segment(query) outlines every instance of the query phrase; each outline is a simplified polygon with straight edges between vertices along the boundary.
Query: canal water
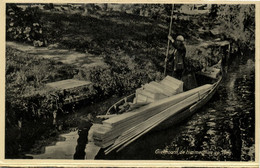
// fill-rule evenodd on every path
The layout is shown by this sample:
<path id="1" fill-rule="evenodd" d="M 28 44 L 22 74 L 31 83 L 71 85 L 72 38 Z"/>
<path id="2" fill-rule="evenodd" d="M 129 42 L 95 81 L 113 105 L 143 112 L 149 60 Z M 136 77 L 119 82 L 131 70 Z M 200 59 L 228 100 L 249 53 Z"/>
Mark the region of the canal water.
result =
<path id="1" fill-rule="evenodd" d="M 128 146 L 123 150 L 119 152 L 114 152 L 108 155 L 104 155 L 102 149 L 96 157 L 96 159 L 122 159 L 127 160 L 131 159 L 138 160 L 142 159 L 149 160 L 192 160 L 229 161 L 253 161 L 255 158 L 255 83 L 254 57 L 250 58 L 244 56 L 233 59 L 231 65 L 229 66 L 227 75 L 216 93 L 213 97 L 204 107 L 200 109 L 192 116 L 181 123 L 161 131 L 154 132 L 150 132 Z M 77 131 L 72 129 L 69 133 L 62 134 L 52 145 L 45 146 L 40 154 L 28 154 L 26 155 L 39 159 L 73 159 L 73 155 L 75 151 L 78 136 Z M 109 103 L 106 103 L 103 108 L 107 108 Z"/>

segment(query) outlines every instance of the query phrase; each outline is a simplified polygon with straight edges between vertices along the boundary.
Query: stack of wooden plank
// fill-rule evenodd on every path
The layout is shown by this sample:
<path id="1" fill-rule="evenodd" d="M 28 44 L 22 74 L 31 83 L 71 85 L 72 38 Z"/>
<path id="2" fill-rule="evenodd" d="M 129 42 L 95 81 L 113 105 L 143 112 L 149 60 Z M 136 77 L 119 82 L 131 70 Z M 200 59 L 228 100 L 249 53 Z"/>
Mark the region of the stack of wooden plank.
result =
<path id="1" fill-rule="evenodd" d="M 205 90 L 200 91 L 196 94 L 194 94 L 175 104 L 157 114 L 142 122 L 134 126 L 121 134 L 117 139 L 112 146 L 105 150 L 105 154 L 107 154 L 113 150 L 119 147 L 121 147 L 117 150 L 119 151 L 137 139 L 144 134 L 152 129 L 171 116 L 175 114 L 186 107 L 191 105 L 193 104 L 202 98 L 209 90 L 207 89 Z"/>
<path id="2" fill-rule="evenodd" d="M 147 84 L 143 86 L 143 87 L 136 90 L 136 98 L 134 103 L 150 103 L 167 97 L 183 92 L 183 82 L 172 77 L 168 76 L 161 81 L 159 83 L 154 81 Z"/>
<path id="3" fill-rule="evenodd" d="M 205 92 L 211 89 L 212 85 L 207 84 L 209 85 L 204 85 L 200 87 L 169 97 L 156 101 L 147 105 L 134 110 L 133 111 L 124 113 L 120 115 L 117 115 L 108 119 L 103 121 L 102 125 L 100 125 L 95 131 L 94 129 L 93 137 L 96 145 L 104 148 L 109 146 L 113 144 L 118 137 L 124 132 L 147 120 L 152 117 L 170 107 L 182 101 L 195 94 L 200 94 Z M 186 101 L 180 106 L 184 106 L 186 107 L 190 103 Z"/>

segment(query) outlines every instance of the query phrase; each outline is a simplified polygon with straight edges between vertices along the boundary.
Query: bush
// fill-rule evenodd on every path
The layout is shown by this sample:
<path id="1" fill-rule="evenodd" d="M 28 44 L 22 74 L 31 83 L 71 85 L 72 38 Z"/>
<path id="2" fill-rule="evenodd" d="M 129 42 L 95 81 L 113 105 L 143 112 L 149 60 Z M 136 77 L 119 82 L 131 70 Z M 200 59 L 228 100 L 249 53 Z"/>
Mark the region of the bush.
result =
<path id="1" fill-rule="evenodd" d="M 22 116 L 35 116 L 35 114 L 28 114 L 33 112 L 32 108 L 38 111 L 38 109 L 44 109 L 39 113 L 51 112 L 51 109 L 49 109 L 48 105 L 53 98 L 50 98 L 48 95 L 51 89 L 45 88 L 45 83 L 63 79 L 72 78 L 76 72 L 75 69 L 68 65 L 60 64 L 56 62 L 51 61 L 47 59 L 39 58 L 11 48 L 7 47 L 6 52 L 6 102 L 10 104 L 6 110 L 7 113 L 14 111 L 17 116 L 17 113 L 21 113 L 25 115 Z M 29 105 L 34 101 L 34 105 Z"/>
<path id="2" fill-rule="evenodd" d="M 38 13 L 39 8 L 34 8 L 28 7 L 23 11 L 22 9 L 18 7 L 14 4 L 7 4 L 7 10 L 6 17 L 7 15 L 6 22 L 6 30 L 7 40 L 13 40 L 25 42 L 33 44 L 34 46 L 38 46 L 38 47 L 47 45 L 47 42 L 44 36 L 44 31 L 42 27 L 42 24 L 39 22 L 40 18 L 37 13 Z"/>
<path id="3" fill-rule="evenodd" d="M 130 57 L 119 52 L 114 52 L 114 54 L 104 56 L 105 62 L 109 65 L 104 67 L 95 67 L 89 70 L 82 70 L 78 73 L 77 77 L 78 79 L 89 80 L 94 83 L 94 87 L 98 92 L 97 94 L 102 97 L 109 97 L 114 95 L 118 95 L 120 96 L 128 94 L 132 92 L 143 84 L 147 83 L 153 80 L 160 80 L 163 75 L 159 72 L 156 69 L 152 62 L 143 62 L 143 65 L 137 64 L 134 58 L 130 58 Z"/>

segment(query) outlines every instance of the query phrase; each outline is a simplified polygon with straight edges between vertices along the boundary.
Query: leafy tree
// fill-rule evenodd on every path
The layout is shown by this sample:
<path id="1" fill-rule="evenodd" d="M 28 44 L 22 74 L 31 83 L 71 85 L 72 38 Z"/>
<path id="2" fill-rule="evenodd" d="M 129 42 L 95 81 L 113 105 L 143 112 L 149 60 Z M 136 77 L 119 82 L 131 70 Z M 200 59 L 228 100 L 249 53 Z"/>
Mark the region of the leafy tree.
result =
<path id="1" fill-rule="evenodd" d="M 221 28 L 227 38 L 230 38 L 236 41 L 240 47 L 246 47 L 252 49 L 254 49 L 255 41 L 255 5 L 251 4 L 249 5 L 220 5 L 218 6 L 217 19 L 221 24 Z"/>

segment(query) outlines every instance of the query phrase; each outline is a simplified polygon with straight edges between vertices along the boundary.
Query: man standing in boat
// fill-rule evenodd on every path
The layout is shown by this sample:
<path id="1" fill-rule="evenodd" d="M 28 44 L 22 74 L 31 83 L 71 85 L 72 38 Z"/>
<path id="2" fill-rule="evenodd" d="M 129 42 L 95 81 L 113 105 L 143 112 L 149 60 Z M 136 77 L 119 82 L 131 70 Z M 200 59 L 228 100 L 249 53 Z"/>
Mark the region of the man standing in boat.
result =
<path id="1" fill-rule="evenodd" d="M 167 63 L 168 59 L 173 66 L 173 72 L 172 76 L 173 76 L 178 79 L 181 79 L 183 74 L 186 67 L 185 66 L 185 62 L 186 48 L 184 44 L 184 37 L 180 35 L 178 36 L 177 37 L 175 41 L 169 34 L 168 39 L 172 42 L 174 49 L 169 52 L 169 58 L 166 57 L 165 62 Z"/>

